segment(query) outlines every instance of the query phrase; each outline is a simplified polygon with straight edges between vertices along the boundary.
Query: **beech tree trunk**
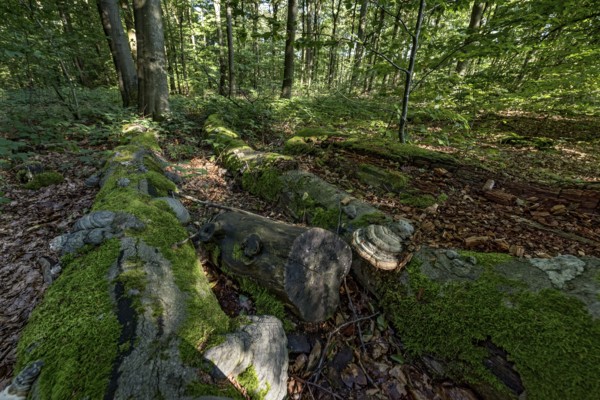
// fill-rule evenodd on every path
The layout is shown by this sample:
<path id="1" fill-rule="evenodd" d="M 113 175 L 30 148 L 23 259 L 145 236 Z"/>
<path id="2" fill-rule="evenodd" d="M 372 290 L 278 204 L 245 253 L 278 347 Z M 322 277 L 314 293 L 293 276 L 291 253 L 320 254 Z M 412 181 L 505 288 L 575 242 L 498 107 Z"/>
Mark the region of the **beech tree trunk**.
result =
<path id="1" fill-rule="evenodd" d="M 411 89 L 412 79 L 413 75 L 419 36 L 424 15 L 425 4 L 426 4 L 425 0 L 421 0 L 420 3 L 417 21 L 414 33 L 412 35 L 412 43 L 409 61 L 409 67 L 406 73 L 405 88 L 402 103 L 402 109 L 399 127 L 399 139 L 402 143 L 406 143 L 406 132 L 405 132 L 408 108 L 409 97 Z"/>
<path id="2" fill-rule="evenodd" d="M 287 30 L 285 49 L 284 74 L 282 87 L 281 98 L 285 98 L 290 99 L 292 96 L 292 92 L 294 73 L 294 48 L 297 14 L 297 0 L 289 0 L 288 5 L 287 25 L 286 32 Z"/>
<path id="3" fill-rule="evenodd" d="M 232 9 L 231 0 L 227 0 L 226 5 L 227 34 L 228 52 L 229 83 L 229 97 L 235 96 L 236 91 L 236 81 L 234 59 L 233 29 L 232 24 L 233 24 Z"/>
<path id="4" fill-rule="evenodd" d="M 486 3 L 480 3 L 475 0 L 472 10 L 468 30 L 469 37 L 473 33 L 480 28 L 486 6 Z M 456 73 L 460 75 L 464 75 L 467 71 L 469 63 L 467 59 L 457 61 Z"/>
<path id="5" fill-rule="evenodd" d="M 339 288 L 343 279 L 350 270 L 352 259 L 352 250 L 341 238 L 329 231 L 319 228 L 308 228 L 285 224 L 255 215 L 236 212 L 228 212 L 219 215 L 201 229 L 200 240 L 205 243 L 215 245 L 212 249 L 213 256 L 218 256 L 220 265 L 235 274 L 250 278 L 274 293 L 304 320 L 313 322 L 322 321 L 330 317 L 339 306 Z"/>
<path id="6" fill-rule="evenodd" d="M 135 66 L 128 40 L 123 29 L 117 0 L 97 0 L 97 5 L 105 35 L 106 35 L 117 75 L 119 88 L 121 95 L 124 107 L 136 104 L 137 98 L 137 79 Z"/>
<path id="7" fill-rule="evenodd" d="M 217 40 L 219 56 L 218 55 L 219 63 L 219 85 L 218 90 L 220 95 L 225 96 L 226 92 L 225 88 L 227 76 L 227 67 L 225 59 L 224 48 L 223 34 L 221 22 L 221 5 L 220 0 L 214 0 L 215 20 L 217 32 Z"/>
<path id="8" fill-rule="evenodd" d="M 137 45 L 135 29 L 134 21 L 130 3 L 128 0 L 120 0 L 120 5 L 127 32 L 127 35 L 133 58 L 135 61 L 137 58 Z"/>
<path id="9" fill-rule="evenodd" d="M 149 115 L 155 120 L 162 120 L 169 111 L 168 88 L 166 66 L 165 45 L 162 20 L 162 14 L 160 0 L 134 0 L 134 11 L 138 52 L 138 111 L 143 115 Z"/>
<path id="10" fill-rule="evenodd" d="M 357 31 L 357 38 L 354 44 L 354 60 L 352 68 L 351 83 L 350 91 L 355 87 L 359 75 L 359 71 L 364 51 L 363 47 L 363 42 L 365 34 L 366 25 L 366 21 L 367 11 L 369 0 L 363 0 L 361 4 L 358 28 Z"/>

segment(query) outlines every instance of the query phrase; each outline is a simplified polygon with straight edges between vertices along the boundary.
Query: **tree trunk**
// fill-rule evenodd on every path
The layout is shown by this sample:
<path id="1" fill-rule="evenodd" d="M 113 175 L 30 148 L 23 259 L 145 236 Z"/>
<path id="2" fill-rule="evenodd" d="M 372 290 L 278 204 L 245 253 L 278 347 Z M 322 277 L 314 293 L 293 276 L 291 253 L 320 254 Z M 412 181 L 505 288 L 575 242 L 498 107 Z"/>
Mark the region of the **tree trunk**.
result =
<path id="1" fill-rule="evenodd" d="M 341 4 L 342 4 L 342 0 L 338 0 L 337 5 L 334 0 L 331 5 L 332 17 L 332 41 L 335 41 L 336 43 L 331 45 L 329 56 L 328 72 L 327 83 L 329 89 L 332 86 L 335 75 L 335 70 L 337 55 L 337 27 Z"/>
<path id="2" fill-rule="evenodd" d="M 120 0 L 121 9 L 127 32 L 129 43 L 134 61 L 137 59 L 137 45 L 135 29 L 134 21 L 130 3 L 128 0 Z"/>
<path id="3" fill-rule="evenodd" d="M 288 13 L 287 20 L 285 52 L 284 69 L 284 74 L 281 94 L 281 98 L 285 98 L 290 99 L 292 96 L 292 92 L 294 72 L 294 47 L 296 26 L 297 14 L 297 0 L 289 0 L 288 5 Z"/>
<path id="4" fill-rule="evenodd" d="M 366 23 L 366 19 L 367 11 L 369 0 L 363 0 L 361 4 L 359 19 L 359 25 L 358 25 L 356 42 L 354 44 L 354 60 L 352 70 L 351 81 L 351 85 L 350 90 L 352 90 L 355 86 L 359 75 L 359 71 L 362 60 L 364 50 L 363 49 L 363 42 L 365 34 Z"/>
<path id="5" fill-rule="evenodd" d="M 218 90 L 220 95 L 224 96 L 226 95 L 225 84 L 226 86 L 227 69 L 226 60 L 225 62 L 224 45 L 222 28 L 221 19 L 221 7 L 220 0 L 214 0 L 215 19 L 217 34 L 217 41 L 219 56 L 219 86 Z"/>
<path id="6" fill-rule="evenodd" d="M 305 46 L 306 48 L 305 53 L 304 80 L 309 90 L 311 85 L 313 62 L 313 49 L 311 43 L 313 40 L 313 26 L 314 6 L 310 0 L 305 0 L 306 8 L 306 27 Z"/>
<path id="7" fill-rule="evenodd" d="M 486 3 L 480 3 L 475 0 L 472 10 L 468 30 L 468 35 L 466 40 L 469 40 L 469 36 L 476 32 L 480 28 L 482 20 L 486 6 Z M 459 60 L 456 67 L 456 73 L 462 76 L 467 72 L 468 67 L 469 63 L 468 58 L 463 60 Z"/>
<path id="8" fill-rule="evenodd" d="M 136 30 L 136 37 L 138 45 L 138 109 L 141 115 L 150 115 L 155 120 L 162 120 L 169 111 L 168 89 L 166 67 L 165 47 L 160 0 L 134 0 L 134 11 Z"/>
<path id="9" fill-rule="evenodd" d="M 200 238 L 202 242 L 216 245 L 211 249 L 219 259 L 220 265 L 234 274 L 250 278 L 276 295 L 304 320 L 312 322 L 322 321 L 330 317 L 339 305 L 339 288 L 343 279 L 349 271 L 352 259 L 351 249 L 341 238 L 329 231 L 319 228 L 308 228 L 285 224 L 255 215 L 236 212 L 228 212 L 219 215 L 201 229 Z"/>
<path id="10" fill-rule="evenodd" d="M 122 26 L 119 9 L 116 0 L 97 0 L 97 4 L 103 28 L 108 41 L 118 79 L 118 83 L 124 107 L 127 107 L 136 103 L 137 99 L 137 79 L 135 67 L 129 43 Z"/>
<path id="11" fill-rule="evenodd" d="M 229 97 L 235 96 L 236 91 L 236 81 L 234 59 L 233 29 L 232 5 L 230 0 L 226 0 L 226 13 L 228 54 L 229 83 Z"/>
<path id="12" fill-rule="evenodd" d="M 417 21 L 414 34 L 412 34 L 412 43 L 409 61 L 409 67 L 406 73 L 405 88 L 402 103 L 402 109 L 399 127 L 399 139 L 402 143 L 406 143 L 406 132 L 405 132 L 409 98 L 411 87 L 412 79 L 418 46 L 418 40 L 420 33 L 424 14 L 425 4 L 425 0 L 421 0 L 419 8 Z"/>

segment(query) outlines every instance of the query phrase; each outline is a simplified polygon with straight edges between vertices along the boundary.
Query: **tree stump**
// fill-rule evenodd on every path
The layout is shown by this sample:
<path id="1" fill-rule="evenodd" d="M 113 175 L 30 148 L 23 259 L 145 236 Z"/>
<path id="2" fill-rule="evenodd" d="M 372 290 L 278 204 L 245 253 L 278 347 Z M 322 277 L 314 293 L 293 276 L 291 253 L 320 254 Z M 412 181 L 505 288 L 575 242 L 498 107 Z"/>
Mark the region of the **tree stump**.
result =
<path id="1" fill-rule="evenodd" d="M 227 212 L 217 216 L 202 228 L 200 238 L 218 258 L 218 264 L 234 274 L 249 278 L 263 285 L 277 296 L 304 320 L 312 322 L 322 321 L 330 317 L 339 306 L 339 288 L 343 279 L 349 271 L 352 259 L 351 249 L 344 241 L 332 232 L 319 228 L 309 228 L 296 226 L 274 221 L 258 216 L 237 212 Z"/>

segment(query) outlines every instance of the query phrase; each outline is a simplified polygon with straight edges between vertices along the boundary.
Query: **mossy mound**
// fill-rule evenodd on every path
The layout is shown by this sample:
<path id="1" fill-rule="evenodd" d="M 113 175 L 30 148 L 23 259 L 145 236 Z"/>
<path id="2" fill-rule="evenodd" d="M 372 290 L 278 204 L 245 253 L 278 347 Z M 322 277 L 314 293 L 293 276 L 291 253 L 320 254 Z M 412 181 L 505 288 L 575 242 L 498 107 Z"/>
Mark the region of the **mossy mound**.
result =
<path id="1" fill-rule="evenodd" d="M 551 138 L 543 137 L 527 137 L 514 133 L 512 133 L 500 139 L 500 144 L 510 145 L 516 147 L 533 147 L 539 150 L 545 150 L 550 149 L 554 147 L 554 142 Z"/>
<path id="2" fill-rule="evenodd" d="M 595 399 L 600 388 L 600 321 L 593 319 L 583 303 L 574 296 L 555 289 L 543 279 L 544 274 L 525 262 L 512 261 L 505 255 L 486 255 L 471 253 L 449 259 L 439 252 L 423 252 L 411 262 L 405 270 L 382 284 L 385 288 L 381 303 L 410 354 L 417 357 L 432 355 L 445 364 L 444 374 L 458 381 L 465 381 L 483 393 L 504 398 L 516 398 L 519 393 L 508 388 L 484 362 L 489 355 L 483 343 L 489 343 L 507 353 L 508 361 L 519 375 L 528 399 Z M 532 274 L 540 275 L 539 281 L 529 279 Z M 531 282 L 543 282 L 533 289 Z"/>
<path id="3" fill-rule="evenodd" d="M 311 128 L 304 128 L 297 131 L 294 136 L 287 140 L 284 145 L 284 153 L 293 155 L 308 154 L 319 154 L 323 151 L 319 146 L 333 136 L 337 137 L 346 136 L 346 134 L 325 128 L 319 127 L 313 127 Z"/>
<path id="4" fill-rule="evenodd" d="M 27 189 L 35 190 L 52 185 L 61 183 L 64 181 L 64 177 L 60 173 L 53 171 L 47 171 L 49 172 L 44 172 L 34 175 L 31 181 L 30 181 L 23 186 Z"/>

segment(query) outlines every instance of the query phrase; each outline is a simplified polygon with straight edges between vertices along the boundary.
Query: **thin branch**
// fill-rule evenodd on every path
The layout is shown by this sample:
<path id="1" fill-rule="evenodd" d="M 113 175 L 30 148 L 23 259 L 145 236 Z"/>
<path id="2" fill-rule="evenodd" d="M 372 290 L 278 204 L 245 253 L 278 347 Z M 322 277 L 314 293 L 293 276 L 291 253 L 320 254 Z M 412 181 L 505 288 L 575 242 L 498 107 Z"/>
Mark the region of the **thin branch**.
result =
<path id="1" fill-rule="evenodd" d="M 188 195 L 183 194 L 179 193 L 175 193 L 176 196 L 182 198 L 189 200 L 195 203 L 203 205 L 209 207 L 221 209 L 229 211 L 237 212 L 242 213 L 247 215 L 256 216 L 263 218 L 263 216 L 241 209 L 220 204 L 207 201 L 203 201 Z"/>
<path id="2" fill-rule="evenodd" d="M 299 381 L 309 386 L 312 386 L 332 396 L 337 399 L 343 400 L 343 398 L 335 393 L 313 382 L 305 380 L 296 376 L 291 377 L 295 380 Z M 310 387 L 309 390 L 310 392 Z"/>
<path id="3" fill-rule="evenodd" d="M 409 36 L 414 37 L 414 34 L 410 31 L 405 23 L 399 15 L 395 15 L 388 10 L 383 6 L 382 6 L 376 1 L 372 1 L 370 2 L 378 8 L 382 10 L 387 14 L 392 17 L 398 22 L 400 22 L 400 23 L 405 31 Z"/>
<path id="4" fill-rule="evenodd" d="M 349 43 L 358 43 L 362 45 L 365 50 L 374 54 L 382 58 L 395 68 L 400 71 L 406 73 L 404 74 L 408 74 L 408 70 L 398 65 L 386 55 L 365 45 L 365 43 L 359 40 L 343 39 L 341 39 L 348 42 Z M 355 37 L 357 36 L 355 35 L 351 35 Z"/>

